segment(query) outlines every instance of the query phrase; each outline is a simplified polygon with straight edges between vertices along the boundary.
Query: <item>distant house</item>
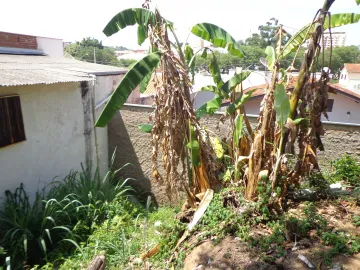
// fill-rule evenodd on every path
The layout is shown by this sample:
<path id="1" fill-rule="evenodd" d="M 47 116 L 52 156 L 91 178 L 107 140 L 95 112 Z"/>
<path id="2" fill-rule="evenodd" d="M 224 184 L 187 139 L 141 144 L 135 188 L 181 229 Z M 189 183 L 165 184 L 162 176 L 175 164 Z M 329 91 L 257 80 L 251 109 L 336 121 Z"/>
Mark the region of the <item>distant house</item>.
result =
<path id="1" fill-rule="evenodd" d="M 331 92 L 335 92 L 336 94 L 329 92 L 327 107 L 328 107 L 328 113 L 329 121 L 322 115 L 322 122 L 328 122 L 345 123 L 360 124 L 360 94 L 355 91 L 350 90 L 338 84 L 329 83 L 330 88 Z M 269 84 L 262 84 L 245 89 L 244 92 L 247 93 L 254 90 L 251 97 L 245 104 L 245 109 L 247 114 L 259 115 L 260 105 L 262 101 Z M 289 89 L 292 90 L 295 84 L 295 79 L 290 85 Z M 224 107 L 228 106 L 229 102 L 227 102 L 223 104 Z"/>
<path id="2" fill-rule="evenodd" d="M 342 69 L 340 74 L 339 83 L 340 85 L 349 89 L 354 90 L 359 93 L 360 93 L 360 64 L 351 64 L 345 63 L 343 68 Z"/>
<path id="3" fill-rule="evenodd" d="M 108 140 L 107 129 L 94 128 L 94 124 L 101 112 L 108 97 L 121 79 L 126 70 L 115 67 L 88 63 L 62 57 L 62 41 L 8 33 L 0 33 L 0 198 L 6 189 L 15 189 L 22 181 L 29 192 L 33 193 L 57 176 L 63 177 L 73 169 L 80 169 L 80 163 L 99 168 L 101 175 L 105 173 L 108 167 Z M 53 57 L 46 54 L 59 56 Z"/>

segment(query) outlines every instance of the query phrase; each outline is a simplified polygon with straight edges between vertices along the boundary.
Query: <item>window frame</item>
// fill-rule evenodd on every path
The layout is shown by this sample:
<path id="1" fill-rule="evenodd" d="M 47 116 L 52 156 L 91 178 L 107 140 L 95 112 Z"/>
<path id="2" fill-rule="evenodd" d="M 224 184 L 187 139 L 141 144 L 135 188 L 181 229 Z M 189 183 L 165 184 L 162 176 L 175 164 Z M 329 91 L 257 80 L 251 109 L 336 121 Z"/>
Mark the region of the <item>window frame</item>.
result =
<path id="1" fill-rule="evenodd" d="M 5 124 L 3 130 L 0 130 L 2 136 L 7 133 L 9 142 L 6 142 L 6 135 L 5 137 L 4 142 L 0 142 L 0 149 L 17 144 L 23 142 L 27 140 L 26 136 L 25 127 L 22 109 L 20 95 L 13 94 L 15 95 L 8 95 L 0 96 L 0 102 L 6 100 L 4 103 L 6 107 L 3 106 L 3 119 L 0 118 Z M 12 102 L 14 103 L 9 103 L 10 98 L 16 98 Z"/>

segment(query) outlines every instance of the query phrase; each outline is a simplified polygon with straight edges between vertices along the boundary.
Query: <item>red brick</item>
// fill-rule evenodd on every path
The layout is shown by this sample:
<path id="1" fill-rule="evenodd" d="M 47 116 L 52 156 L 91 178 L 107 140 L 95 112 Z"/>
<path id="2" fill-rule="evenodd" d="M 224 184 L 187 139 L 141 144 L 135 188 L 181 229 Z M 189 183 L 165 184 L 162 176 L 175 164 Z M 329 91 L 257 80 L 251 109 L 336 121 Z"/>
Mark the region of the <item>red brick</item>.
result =
<path id="1" fill-rule="evenodd" d="M 4 32 L 0 32 L 0 47 L 22 48 L 29 49 L 37 49 L 37 45 L 36 36 L 25 35 L 12 33 Z"/>

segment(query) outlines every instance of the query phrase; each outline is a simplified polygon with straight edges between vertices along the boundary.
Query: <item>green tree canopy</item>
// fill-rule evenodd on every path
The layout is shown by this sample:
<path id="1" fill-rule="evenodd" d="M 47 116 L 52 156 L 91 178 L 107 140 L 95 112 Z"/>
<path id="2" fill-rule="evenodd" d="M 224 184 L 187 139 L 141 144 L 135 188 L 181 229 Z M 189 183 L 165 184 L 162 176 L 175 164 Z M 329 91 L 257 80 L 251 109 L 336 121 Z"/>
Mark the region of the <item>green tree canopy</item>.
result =
<path id="1" fill-rule="evenodd" d="M 251 37 L 247 38 L 244 43 L 249 46 L 257 46 L 262 48 L 266 48 L 268 46 L 276 47 L 277 43 L 277 36 L 276 38 L 277 31 L 280 25 L 278 20 L 275 18 L 271 18 L 266 24 L 258 26 L 258 30 L 260 31 L 260 34 L 256 33 L 253 33 Z M 290 33 L 289 35 L 284 29 L 283 32 L 282 45 L 283 45 L 287 42 L 290 37 Z"/>
<path id="2" fill-rule="evenodd" d="M 82 39 L 82 41 L 79 41 L 70 45 L 65 48 L 65 51 L 78 60 L 89 62 L 95 62 L 95 56 L 96 58 L 96 63 L 100 64 L 117 66 L 122 67 L 128 67 L 136 61 L 132 60 L 124 59 L 118 60 L 115 53 L 115 48 L 122 48 L 127 49 L 121 46 L 113 48 L 114 47 L 107 47 L 102 45 L 102 41 L 100 41 L 94 38 L 87 37 Z"/>

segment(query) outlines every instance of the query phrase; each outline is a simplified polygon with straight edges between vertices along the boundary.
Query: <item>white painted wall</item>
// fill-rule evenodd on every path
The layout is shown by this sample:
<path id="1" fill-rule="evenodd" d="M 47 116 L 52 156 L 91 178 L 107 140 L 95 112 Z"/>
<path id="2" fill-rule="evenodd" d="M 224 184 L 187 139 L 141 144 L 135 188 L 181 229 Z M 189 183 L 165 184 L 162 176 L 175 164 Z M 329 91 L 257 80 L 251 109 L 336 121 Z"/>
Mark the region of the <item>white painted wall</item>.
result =
<path id="1" fill-rule="evenodd" d="M 353 100 L 349 98 L 344 96 L 339 93 L 335 95 L 330 93 L 329 95 L 329 99 L 334 99 L 333 109 L 332 112 L 328 112 L 329 120 L 329 121 L 333 122 L 352 123 L 360 124 L 360 103 Z M 327 122 L 326 118 L 322 117 L 322 122 Z M 347 112 L 350 112 L 350 115 L 347 114 Z"/>
<path id="2" fill-rule="evenodd" d="M 39 50 L 43 50 L 45 54 L 47 54 L 52 57 L 62 57 L 63 55 L 63 41 L 60 39 L 51 38 L 43 37 L 36 37 L 38 48 Z"/>
<path id="3" fill-rule="evenodd" d="M 15 189 L 22 181 L 25 185 L 30 194 L 34 194 L 37 190 L 42 188 L 56 176 L 62 177 L 69 173 L 71 169 L 80 169 L 80 163 L 85 161 L 84 117 L 81 96 L 80 83 L 63 83 L 61 84 L 43 85 L 12 87 L 0 87 L 0 95 L 16 94 L 20 95 L 21 104 L 26 136 L 27 140 L 14 145 L 11 145 L 0 149 L 0 197 L 3 197 L 5 189 Z"/>
<path id="4" fill-rule="evenodd" d="M 112 75 L 110 76 L 97 76 L 95 84 L 95 104 L 98 104 L 109 96 L 117 86 L 123 76 L 124 75 Z M 95 128 L 96 135 L 97 139 L 97 146 L 99 165 L 100 175 L 105 175 L 110 165 L 109 163 L 108 140 L 108 131 L 107 127 L 103 128 Z M 95 115 L 96 121 L 99 117 L 102 111 L 105 106 L 105 102 L 104 104 L 98 107 L 95 111 Z"/>

